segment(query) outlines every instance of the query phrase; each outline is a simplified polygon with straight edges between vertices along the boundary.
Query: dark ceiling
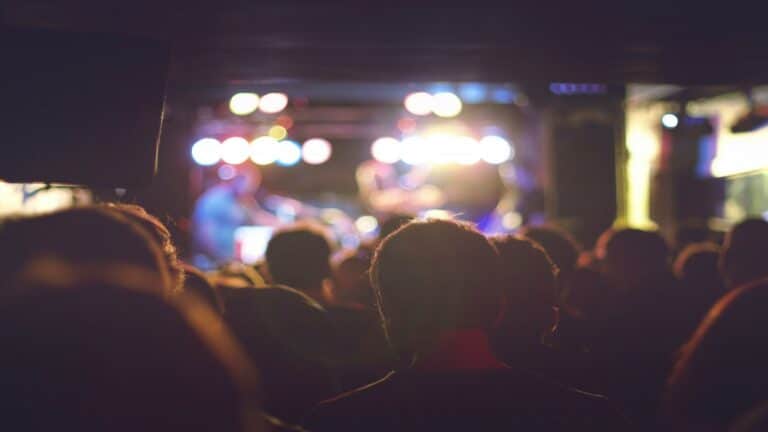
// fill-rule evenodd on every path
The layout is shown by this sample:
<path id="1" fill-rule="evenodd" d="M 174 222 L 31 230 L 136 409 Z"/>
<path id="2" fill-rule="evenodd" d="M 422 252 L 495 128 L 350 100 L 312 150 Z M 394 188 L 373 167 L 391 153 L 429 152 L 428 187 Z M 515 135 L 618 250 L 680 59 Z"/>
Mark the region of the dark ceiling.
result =
<path id="1" fill-rule="evenodd" d="M 320 1 L 206 2 L 157 1 L 115 2 L 96 1 L 6 0 L 2 18 L 14 26 L 53 28 L 78 31 L 119 33 L 146 36 L 170 42 L 172 53 L 171 84 L 179 90 L 285 80 L 351 80 L 403 82 L 437 80 L 515 82 L 534 81 L 679 83 L 684 84 L 725 84 L 765 82 L 768 68 L 768 50 L 764 49 L 763 25 L 757 21 L 761 15 L 747 9 L 729 10 L 726 4 L 694 8 L 667 3 L 633 2 L 633 6 L 618 4 L 607 6 L 574 1 L 561 4 L 506 2 L 504 7 L 445 6 L 449 2 L 433 2 L 437 6 L 423 6 L 411 1 L 398 7 L 382 2 L 365 1 L 341 3 Z"/>

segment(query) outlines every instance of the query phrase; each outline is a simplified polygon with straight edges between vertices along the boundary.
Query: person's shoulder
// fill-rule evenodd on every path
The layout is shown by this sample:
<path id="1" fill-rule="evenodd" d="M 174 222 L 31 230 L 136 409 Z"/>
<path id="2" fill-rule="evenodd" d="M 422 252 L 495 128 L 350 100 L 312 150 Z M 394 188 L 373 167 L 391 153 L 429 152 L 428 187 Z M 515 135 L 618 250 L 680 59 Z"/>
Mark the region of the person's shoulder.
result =
<path id="1" fill-rule="evenodd" d="M 388 390 L 391 385 L 391 380 L 394 373 L 392 372 L 376 381 L 346 392 L 322 402 L 312 410 L 303 423 L 303 425 L 311 430 L 332 430 L 342 425 L 354 424 L 356 418 L 363 418 L 367 421 L 376 416 L 372 410 L 379 410 L 385 415 L 392 415 L 391 411 L 387 409 L 386 404 Z"/>

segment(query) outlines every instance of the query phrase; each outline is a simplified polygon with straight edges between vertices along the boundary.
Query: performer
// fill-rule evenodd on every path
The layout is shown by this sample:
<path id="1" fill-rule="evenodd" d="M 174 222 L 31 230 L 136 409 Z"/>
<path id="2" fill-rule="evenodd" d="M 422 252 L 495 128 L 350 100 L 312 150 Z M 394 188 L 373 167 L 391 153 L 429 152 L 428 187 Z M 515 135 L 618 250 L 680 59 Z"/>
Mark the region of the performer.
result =
<path id="1" fill-rule="evenodd" d="M 261 174 L 255 170 L 246 170 L 238 173 L 231 181 L 217 185 L 205 191 L 195 204 L 192 218 L 193 226 L 193 240 L 198 253 L 195 257 L 195 265 L 205 269 L 236 259 L 235 252 L 235 232 L 237 228 L 250 225 L 277 226 L 279 222 L 278 218 L 261 208 L 257 200 L 257 195 L 261 181 Z"/>

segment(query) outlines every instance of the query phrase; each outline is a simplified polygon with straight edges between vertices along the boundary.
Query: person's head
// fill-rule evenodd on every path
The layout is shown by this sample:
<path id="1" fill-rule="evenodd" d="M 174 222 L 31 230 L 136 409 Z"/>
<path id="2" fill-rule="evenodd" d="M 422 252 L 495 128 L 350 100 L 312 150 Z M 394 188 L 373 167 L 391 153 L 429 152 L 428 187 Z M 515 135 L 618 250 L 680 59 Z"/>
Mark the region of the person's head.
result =
<path id="1" fill-rule="evenodd" d="M 172 240 L 170 232 L 166 226 L 156 217 L 148 213 L 143 207 L 134 204 L 114 203 L 105 205 L 107 209 L 113 210 L 144 229 L 160 247 L 169 269 L 174 287 L 180 289 L 184 282 L 184 269 L 179 259 L 176 247 Z"/>
<path id="2" fill-rule="evenodd" d="M 729 288 L 734 288 L 738 286 L 763 277 L 768 276 L 768 228 L 768 222 L 760 219 L 750 219 L 737 224 L 726 236 L 720 259 L 720 269 Z"/>
<path id="3" fill-rule="evenodd" d="M 340 304 L 352 304 L 366 306 L 368 307 L 373 306 L 373 299 L 368 272 L 370 265 L 370 259 L 367 254 L 356 251 L 349 251 L 333 259 L 333 278 L 334 284 L 332 292 L 334 301 Z"/>
<path id="4" fill-rule="evenodd" d="M 705 286 L 719 285 L 721 278 L 718 267 L 718 262 L 720 253 L 719 248 L 716 244 L 705 242 L 688 244 L 682 251 L 675 260 L 673 269 L 676 277 L 685 282 L 692 285 L 707 285 Z"/>
<path id="5" fill-rule="evenodd" d="M 27 274 L 35 280 L 23 281 L 35 285 L 3 297 L 0 307 L 0 337 L 5 355 L 0 356 L 0 397 L 4 408 L 3 426 L 10 431 L 36 430 L 187 431 L 234 431 L 261 430 L 258 410 L 260 399 L 257 377 L 245 354 L 227 330 L 204 305 L 179 298 L 164 298 L 147 288 L 157 281 L 155 275 L 142 273 L 139 268 L 127 268 L 125 276 L 116 268 L 109 272 L 83 273 L 83 268 L 46 260 L 41 266 L 64 266 L 53 271 L 49 287 L 45 269 L 34 265 Z M 57 276 L 68 272 L 67 279 Z"/>
<path id="6" fill-rule="evenodd" d="M 223 304 L 213 284 L 208 279 L 202 271 L 186 263 L 181 264 L 185 274 L 183 293 L 188 294 L 192 294 L 202 300 L 217 313 L 223 313 Z"/>
<path id="7" fill-rule="evenodd" d="M 301 290 L 321 290 L 325 279 L 331 276 L 330 258 L 331 254 L 331 245 L 322 228 L 307 224 L 298 224 L 281 230 L 275 233 L 268 243 L 265 255 L 268 272 L 273 282 Z"/>
<path id="8" fill-rule="evenodd" d="M 123 263 L 147 269 L 162 278 L 164 291 L 169 292 L 173 289 L 168 267 L 158 246 L 146 230 L 117 213 L 102 207 L 90 206 L 73 208 L 39 216 L 23 217 L 4 220 L 0 226 L 0 279 L 12 280 L 24 266 L 36 258 L 55 258 L 85 264 L 114 264 Z"/>
<path id="9" fill-rule="evenodd" d="M 490 238 L 501 258 L 501 279 L 505 294 L 505 302 L 506 310 L 504 316 L 504 322 L 516 323 L 511 328 L 516 331 L 530 330 L 533 336 L 540 336 L 542 332 L 552 328 L 555 323 L 556 317 L 554 309 L 557 298 L 557 268 L 543 249 L 532 241 L 508 235 Z"/>
<path id="10" fill-rule="evenodd" d="M 666 413 L 679 430 L 724 430 L 727 425 L 760 402 L 768 399 L 768 371 L 765 366 L 768 362 L 768 283 L 760 281 L 742 287 L 727 294 L 711 309 L 690 340 L 684 347 L 669 379 L 666 397 Z"/>
<path id="11" fill-rule="evenodd" d="M 541 226 L 539 227 L 524 227 L 519 234 L 523 237 L 532 240 L 543 248 L 556 266 L 562 271 L 567 273 L 573 270 L 576 266 L 580 252 L 580 248 L 573 238 L 565 231 L 559 228 L 552 226 Z"/>
<path id="12" fill-rule="evenodd" d="M 232 190 L 236 197 L 247 197 L 253 195 L 260 187 L 262 178 L 260 173 L 256 168 L 241 167 L 238 171 L 233 179 L 229 183 Z"/>
<path id="13" fill-rule="evenodd" d="M 402 226 L 413 220 L 415 216 L 403 214 L 394 214 L 382 219 L 380 224 L 379 231 L 379 239 L 383 239 L 390 235 Z"/>
<path id="14" fill-rule="evenodd" d="M 636 283 L 647 280 L 652 280 L 668 273 L 668 259 L 669 251 L 663 238 L 655 232 L 627 228 L 613 230 L 609 236 L 603 240 L 604 244 L 602 260 L 602 269 L 608 280 L 620 286 L 629 287 Z"/>
<path id="15" fill-rule="evenodd" d="M 383 240 L 376 251 L 371 268 L 371 280 L 377 299 L 377 304 L 389 342 L 404 362 L 410 361 L 415 354 L 427 352 L 442 334 L 458 330 L 490 328 L 498 319 L 503 296 L 499 281 L 499 258 L 494 248 L 484 236 L 469 224 L 447 220 L 427 220 L 408 223 Z"/>

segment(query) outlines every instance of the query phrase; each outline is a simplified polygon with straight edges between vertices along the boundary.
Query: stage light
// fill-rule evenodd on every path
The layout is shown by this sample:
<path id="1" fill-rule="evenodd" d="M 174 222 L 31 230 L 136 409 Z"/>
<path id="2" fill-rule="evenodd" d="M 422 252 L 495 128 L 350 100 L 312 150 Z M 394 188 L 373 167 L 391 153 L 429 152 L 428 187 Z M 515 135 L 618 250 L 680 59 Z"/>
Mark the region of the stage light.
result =
<path id="1" fill-rule="evenodd" d="M 424 116 L 429 114 L 432 112 L 434 104 L 434 100 L 433 96 L 425 92 L 416 92 L 410 94 L 405 98 L 404 103 L 406 110 L 415 115 Z"/>
<path id="2" fill-rule="evenodd" d="M 371 152 L 374 159 L 382 163 L 393 164 L 400 160 L 400 150 L 401 144 L 397 139 L 389 137 L 382 137 L 373 142 L 371 149 Z"/>
<path id="3" fill-rule="evenodd" d="M 272 92 L 264 95 L 261 99 L 259 106 L 260 110 L 265 113 L 272 114 L 280 112 L 285 109 L 288 103 L 288 97 L 283 93 Z"/>
<path id="4" fill-rule="evenodd" d="M 520 227 L 522 223 L 523 219 L 521 214 L 517 212 L 512 211 L 505 214 L 502 218 L 502 225 L 505 229 L 509 230 L 513 230 Z"/>
<path id="5" fill-rule="evenodd" d="M 242 92 L 243 93 L 238 93 L 232 96 L 229 103 L 229 107 L 232 113 L 242 116 L 250 114 L 257 110 L 259 106 L 260 99 L 258 95 L 254 93 Z"/>
<path id="6" fill-rule="evenodd" d="M 280 125 L 276 125 L 271 127 L 268 131 L 267 135 L 279 141 L 279 140 L 283 140 L 287 135 L 287 129 L 284 127 Z"/>
<path id="7" fill-rule="evenodd" d="M 672 113 L 667 113 L 662 116 L 661 121 L 662 125 L 667 128 L 672 129 L 677 127 L 679 123 L 679 119 L 678 116 Z"/>
<path id="8" fill-rule="evenodd" d="M 218 176 L 221 180 L 225 181 L 230 180 L 234 178 L 236 174 L 236 170 L 233 166 L 225 164 L 220 167 L 217 171 Z"/>
<path id="9" fill-rule="evenodd" d="M 268 165 L 275 162 L 278 157 L 279 144 L 277 140 L 269 136 L 261 136 L 250 143 L 250 157 L 253 162 L 259 165 Z"/>
<path id="10" fill-rule="evenodd" d="M 483 160 L 491 164 L 500 164 L 514 157 L 514 150 L 508 141 L 498 136 L 485 136 L 480 141 L 480 151 Z"/>
<path id="11" fill-rule="evenodd" d="M 297 164 L 301 160 L 302 156 L 301 148 L 298 143 L 288 140 L 283 140 L 278 143 L 277 153 L 277 157 L 276 161 L 278 165 L 285 166 L 292 166 Z"/>
<path id="12" fill-rule="evenodd" d="M 234 165 L 240 164 L 246 161 L 250 155 L 250 149 L 248 141 L 241 137 L 232 137 L 222 142 L 221 151 L 221 159 L 225 162 Z"/>
<path id="13" fill-rule="evenodd" d="M 376 218 L 367 214 L 356 219 L 355 224 L 356 229 L 363 234 L 369 234 L 374 232 L 378 227 L 378 222 Z"/>
<path id="14" fill-rule="evenodd" d="M 430 209 L 423 212 L 422 219 L 445 219 L 449 220 L 454 219 L 454 214 L 446 210 L 440 209 Z"/>
<path id="15" fill-rule="evenodd" d="M 432 109 L 435 115 L 448 118 L 457 116 L 462 111 L 462 103 L 460 98 L 451 92 L 443 92 L 437 93 L 433 96 L 433 105 Z"/>
<path id="16" fill-rule="evenodd" d="M 400 155 L 402 161 L 410 165 L 419 165 L 428 163 L 433 156 L 431 153 L 433 146 L 426 140 L 417 136 L 414 136 L 404 139 L 401 144 Z"/>
<path id="17" fill-rule="evenodd" d="M 191 149 L 191 155 L 193 159 L 198 165 L 207 166 L 213 165 L 219 162 L 221 158 L 221 144 L 218 140 L 211 138 L 203 138 L 194 143 Z"/>
<path id="18" fill-rule="evenodd" d="M 465 136 L 458 136 L 453 139 L 455 151 L 453 161 L 463 165 L 471 165 L 479 162 L 482 156 L 481 149 L 478 141 L 473 138 Z"/>
<path id="19" fill-rule="evenodd" d="M 324 163 L 330 159 L 332 152 L 331 144 L 327 140 L 320 138 L 313 138 L 308 140 L 303 144 L 302 151 L 302 155 L 304 162 L 313 165 L 318 165 Z"/>

